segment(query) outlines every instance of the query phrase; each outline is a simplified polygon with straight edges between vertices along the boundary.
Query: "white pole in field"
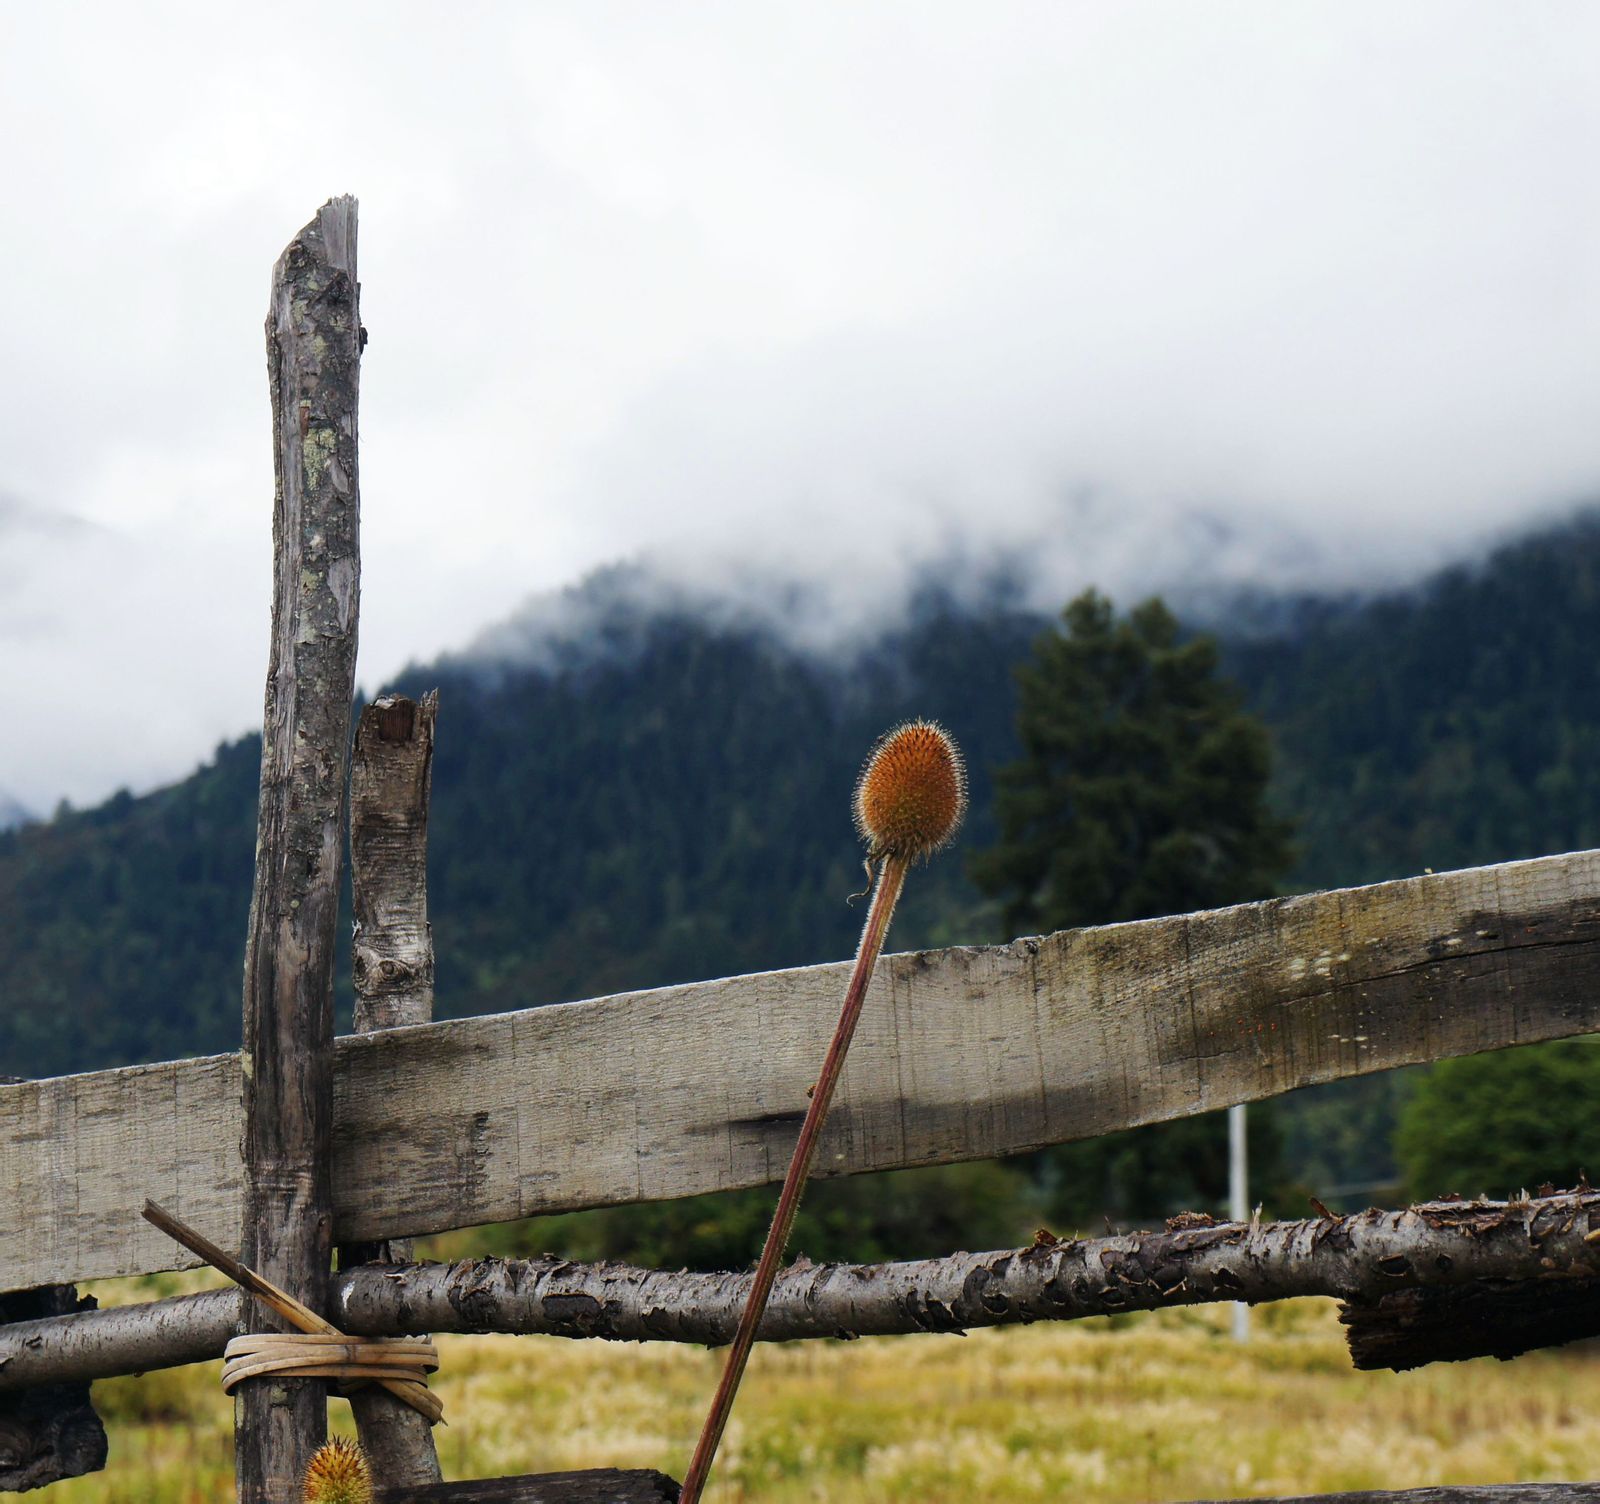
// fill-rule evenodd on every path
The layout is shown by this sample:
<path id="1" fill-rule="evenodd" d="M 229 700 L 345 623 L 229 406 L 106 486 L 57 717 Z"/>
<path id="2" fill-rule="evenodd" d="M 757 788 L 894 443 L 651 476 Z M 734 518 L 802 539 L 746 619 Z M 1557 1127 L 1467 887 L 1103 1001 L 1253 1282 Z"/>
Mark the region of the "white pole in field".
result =
<path id="1" fill-rule="evenodd" d="M 1246 1222 L 1250 1215 L 1248 1189 L 1247 1108 L 1243 1103 L 1228 1109 L 1230 1217 L 1234 1222 Z M 1237 1342 L 1245 1342 L 1249 1339 L 1250 1317 L 1249 1305 L 1244 1302 L 1234 1302 L 1232 1316 L 1232 1335 Z"/>

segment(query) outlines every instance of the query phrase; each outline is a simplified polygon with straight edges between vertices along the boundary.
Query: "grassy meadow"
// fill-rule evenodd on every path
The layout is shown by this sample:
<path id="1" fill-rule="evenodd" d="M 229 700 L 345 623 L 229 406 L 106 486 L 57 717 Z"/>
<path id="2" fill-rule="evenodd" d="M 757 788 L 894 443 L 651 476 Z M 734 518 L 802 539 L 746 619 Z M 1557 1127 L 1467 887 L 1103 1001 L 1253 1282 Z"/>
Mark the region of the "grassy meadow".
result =
<path id="1" fill-rule="evenodd" d="M 1249 1345 L 1230 1341 L 1223 1307 L 953 1335 L 800 1343 L 757 1350 L 708 1500 L 846 1504 L 989 1500 L 1166 1501 L 1466 1482 L 1593 1478 L 1600 1473 L 1600 1356 L 1576 1349 L 1385 1375 L 1352 1370 L 1331 1301 L 1298 1301 L 1256 1311 Z M 657 1466 L 680 1476 L 721 1361 L 716 1353 L 668 1344 L 630 1346 L 547 1338 L 439 1337 L 447 1427 L 436 1432 L 447 1478 L 604 1466 Z M 232 1496 L 230 1414 L 215 1364 L 98 1384 L 94 1392 L 111 1434 L 111 1464 L 104 1473 L 53 1487 L 54 1504 L 211 1504 Z M 347 1405 L 333 1402 L 335 1429 L 351 1430 Z"/>

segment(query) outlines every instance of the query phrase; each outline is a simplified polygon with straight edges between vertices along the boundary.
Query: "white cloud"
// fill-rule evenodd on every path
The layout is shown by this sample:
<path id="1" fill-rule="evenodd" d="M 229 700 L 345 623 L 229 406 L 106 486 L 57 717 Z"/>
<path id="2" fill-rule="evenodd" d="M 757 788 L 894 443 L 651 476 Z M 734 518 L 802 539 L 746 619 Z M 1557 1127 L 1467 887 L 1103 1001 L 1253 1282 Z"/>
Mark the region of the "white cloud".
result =
<path id="1" fill-rule="evenodd" d="M 832 573 L 847 621 L 888 603 L 913 564 L 1005 546 L 1037 563 L 1046 594 L 1089 580 L 1126 590 L 1243 579 L 1296 584 L 1394 579 L 1471 548 L 1490 533 L 1600 490 L 1600 200 L 1586 187 L 1600 139 L 1592 77 L 1600 13 L 1578 0 L 1511 8 L 1479 0 L 1344 3 L 738 4 L 288 4 L 8 7 L 0 18 L 0 244 L 0 491 L 93 529 L 50 539 L 0 523 L 0 660 L 17 732 L 0 744 L 0 786 L 38 806 L 180 774 L 215 738 L 258 719 L 266 635 L 271 484 L 260 326 L 272 257 L 329 192 L 360 194 L 365 323 L 363 681 L 461 641 L 523 599 L 613 558 L 653 554 L 694 579 L 739 583 L 753 566 Z"/>

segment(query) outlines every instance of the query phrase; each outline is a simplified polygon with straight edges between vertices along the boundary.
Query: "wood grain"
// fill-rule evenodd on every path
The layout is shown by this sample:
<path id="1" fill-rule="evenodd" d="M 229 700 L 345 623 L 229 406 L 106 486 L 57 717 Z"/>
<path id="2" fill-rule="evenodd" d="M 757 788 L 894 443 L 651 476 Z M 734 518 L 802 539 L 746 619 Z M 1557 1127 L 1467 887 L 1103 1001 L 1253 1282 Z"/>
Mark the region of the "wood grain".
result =
<path id="1" fill-rule="evenodd" d="M 438 696 L 436 689 L 417 700 L 389 694 L 363 708 L 357 725 L 351 766 L 350 827 L 352 891 L 355 925 L 352 958 L 355 1033 L 432 1021 L 434 954 L 428 915 L 426 871 L 428 821 Z"/>
<path id="2" fill-rule="evenodd" d="M 273 610 L 265 700 L 255 881 L 246 948 L 242 1034 L 243 1190 L 237 1237 L 217 1240 L 239 1248 L 241 1261 L 318 1312 L 326 1302 L 334 1222 L 332 1180 L 333 967 L 344 845 L 359 594 L 358 396 L 361 340 L 355 199 L 330 200 L 288 245 L 274 266 L 266 327 L 275 468 Z M 290 1497 L 326 1432 L 326 1382 L 280 1376 L 250 1380 L 235 1395 L 236 1475 L 240 1504 L 275 1504 Z M 258 1303 L 253 1330 L 283 1331 L 282 1320 Z"/>
<path id="3" fill-rule="evenodd" d="M 1296 1087 L 1438 1058 L 1600 1030 L 1600 852 L 1586 852 L 976 948 L 896 955 L 880 963 L 818 1158 L 819 1175 L 983 1158 L 1276 1095 Z M 347 1038 L 336 1049 L 334 1197 L 338 1238 L 350 1241 L 412 1235 L 556 1210 L 677 1197 L 781 1179 L 850 966 L 842 962 Z M 0 1289 L 174 1267 L 174 1249 L 137 1216 L 145 1194 L 225 1244 L 238 1215 L 236 1061 L 214 1058 L 0 1087 Z"/>
<path id="4" fill-rule="evenodd" d="M 356 728 L 351 768 L 350 807 L 351 879 L 355 925 L 353 948 L 354 1032 L 426 1023 L 432 1020 L 434 955 L 427 903 L 427 837 L 438 693 L 430 690 L 419 702 L 397 695 L 385 696 L 363 708 Z M 379 1486 L 419 1486 L 443 1481 L 429 1420 L 377 1385 L 350 1390 L 349 1403 Z M 408 1262 L 413 1255 L 410 1239 L 344 1244 L 337 1250 L 341 1270 L 372 1261 Z"/>

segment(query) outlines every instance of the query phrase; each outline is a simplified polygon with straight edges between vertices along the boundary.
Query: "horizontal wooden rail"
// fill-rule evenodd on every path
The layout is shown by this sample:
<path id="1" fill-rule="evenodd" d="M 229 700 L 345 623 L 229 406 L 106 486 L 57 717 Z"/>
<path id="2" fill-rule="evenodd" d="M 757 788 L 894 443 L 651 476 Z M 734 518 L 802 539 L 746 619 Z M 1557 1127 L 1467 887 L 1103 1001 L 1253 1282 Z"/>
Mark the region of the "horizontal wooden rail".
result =
<path id="1" fill-rule="evenodd" d="M 881 963 L 819 1157 L 819 1173 L 837 1174 L 992 1157 L 1271 1096 L 1292 1088 L 1449 1056 L 1600 1030 L 1600 852 L 1584 852 L 977 948 L 897 955 Z M 841 962 L 341 1039 L 336 1066 L 335 1236 L 342 1242 L 414 1235 L 551 1211 L 659 1199 L 766 1183 L 781 1177 L 849 967 Z M 173 1268 L 190 1260 L 138 1216 L 146 1195 L 227 1246 L 240 1216 L 238 1058 L 225 1056 L 0 1086 L 0 1290 Z"/>
<path id="2" fill-rule="evenodd" d="M 794 1263 L 780 1272 L 757 1338 L 762 1341 L 955 1331 L 1237 1300 L 1254 1303 L 1306 1296 L 1338 1297 L 1357 1367 L 1411 1366 L 1492 1354 L 1505 1357 L 1594 1335 L 1600 1323 L 1600 1193 L 1589 1189 L 1521 1202 L 1451 1202 L 1282 1223 L 1216 1223 L 1191 1215 L 1174 1219 L 1165 1230 L 879 1265 Z M 468 1259 L 452 1264 L 368 1264 L 334 1275 L 329 1313 L 341 1332 L 375 1338 L 407 1335 L 419 1329 L 721 1345 L 730 1341 L 748 1295 L 751 1273 L 697 1273 L 581 1263 L 549 1255 L 526 1260 Z M 0 1396 L 48 1384 L 78 1383 L 218 1358 L 236 1333 L 243 1297 L 231 1289 L 0 1325 Z"/>

